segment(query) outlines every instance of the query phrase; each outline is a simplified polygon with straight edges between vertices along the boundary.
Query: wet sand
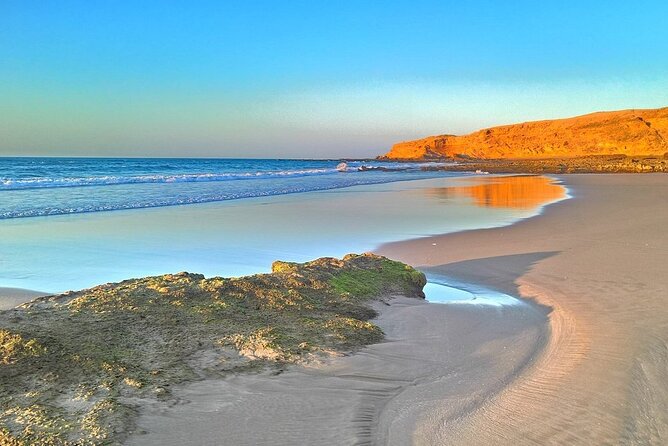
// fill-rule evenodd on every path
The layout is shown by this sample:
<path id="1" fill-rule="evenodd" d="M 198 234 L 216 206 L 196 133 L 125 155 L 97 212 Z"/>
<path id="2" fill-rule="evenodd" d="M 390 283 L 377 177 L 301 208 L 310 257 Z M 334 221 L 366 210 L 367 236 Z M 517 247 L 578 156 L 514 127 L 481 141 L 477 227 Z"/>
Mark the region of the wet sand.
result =
<path id="1" fill-rule="evenodd" d="M 496 395 L 480 402 L 471 414 L 452 423 L 447 423 L 449 402 L 445 400 L 417 425 L 413 438 L 416 444 L 664 444 L 668 441 L 668 236 L 668 177 L 660 174 L 645 175 L 576 175 L 562 178 L 575 198 L 552 205 L 540 216 L 503 228 L 479 230 L 386 245 L 376 252 L 422 267 L 429 273 L 481 284 L 529 299 L 553 308 L 549 316 L 550 336 L 545 348 L 532 363 Z"/>
<path id="2" fill-rule="evenodd" d="M 542 349 L 546 340 L 545 312 L 531 305 L 515 305 L 501 308 L 472 305 L 445 305 L 398 297 L 379 307 L 380 317 L 375 321 L 386 332 L 386 342 L 372 345 L 355 354 L 307 367 L 291 367 L 276 376 L 269 373 L 236 375 L 221 379 L 209 379 L 187 385 L 175 391 L 178 402 L 171 406 L 160 404 L 144 408 L 139 419 L 139 432 L 126 444 L 137 445 L 195 445 L 382 444 L 409 444 L 415 427 L 430 419 L 430 414 L 444 408 L 439 414 L 453 421 L 466 416 L 481 402 L 503 389 Z"/>
<path id="3" fill-rule="evenodd" d="M 136 433 L 128 444 L 147 445 L 170 444 L 396 444 L 665 444 L 668 434 L 668 242 L 668 177 L 661 175 L 580 175 L 561 178 L 575 198 L 550 205 L 541 215 L 507 227 L 464 232 L 385 245 L 376 252 L 422 267 L 428 274 L 478 284 L 527 299 L 527 304 L 499 307 L 471 305 L 442 305 L 396 299 L 382 311 L 377 322 L 387 334 L 387 342 L 370 346 L 355 354 L 331 360 L 319 366 L 292 367 L 275 376 L 268 373 L 205 380 L 175 389 L 176 405 L 157 404 L 142 409 Z"/>

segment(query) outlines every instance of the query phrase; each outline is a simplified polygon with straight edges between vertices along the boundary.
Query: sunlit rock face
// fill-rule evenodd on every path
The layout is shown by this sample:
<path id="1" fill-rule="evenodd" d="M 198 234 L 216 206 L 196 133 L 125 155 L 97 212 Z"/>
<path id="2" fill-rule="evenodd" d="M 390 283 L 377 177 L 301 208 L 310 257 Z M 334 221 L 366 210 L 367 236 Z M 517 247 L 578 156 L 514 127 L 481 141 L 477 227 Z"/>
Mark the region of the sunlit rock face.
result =
<path id="1" fill-rule="evenodd" d="M 601 112 L 565 119 L 537 121 L 496 127 L 481 130 L 464 136 L 446 135 L 432 136 L 418 140 L 396 143 L 384 157 L 390 159 L 422 159 L 463 156 L 484 159 L 530 159 L 595 155 L 623 154 L 628 156 L 643 155 L 663 155 L 668 152 L 668 107 L 658 109 L 632 110 Z"/>
<path id="2" fill-rule="evenodd" d="M 479 179 L 483 183 L 470 186 L 443 188 L 440 193 L 447 196 L 455 196 L 471 198 L 477 206 L 488 207 L 522 209 L 533 209 L 551 202 L 557 201 L 566 197 L 566 189 L 547 177 L 541 176 L 514 176 L 510 177 L 494 177 Z"/>

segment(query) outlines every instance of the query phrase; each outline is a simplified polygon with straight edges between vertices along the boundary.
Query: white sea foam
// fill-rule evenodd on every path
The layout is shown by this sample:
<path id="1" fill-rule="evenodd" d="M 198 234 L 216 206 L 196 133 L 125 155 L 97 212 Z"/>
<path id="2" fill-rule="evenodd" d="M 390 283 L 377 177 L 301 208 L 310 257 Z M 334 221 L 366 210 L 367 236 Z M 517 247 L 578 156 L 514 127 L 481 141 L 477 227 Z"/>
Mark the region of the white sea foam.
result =
<path id="1" fill-rule="evenodd" d="M 116 176 L 68 177 L 63 178 L 41 177 L 22 179 L 0 179 L 0 189 L 9 190 L 43 188 L 98 186 L 128 184 L 167 183 L 208 182 L 214 182 L 247 179 L 254 179 L 284 177 L 294 177 L 337 173 L 336 169 L 308 169 L 304 170 L 246 172 L 238 173 L 202 173 L 196 174 L 156 175 Z"/>
<path id="2" fill-rule="evenodd" d="M 0 159 L 0 219 L 6 219 L 159 207 L 203 203 L 324 190 L 367 184 L 373 184 L 449 175 L 443 172 L 422 172 L 421 168 L 434 163 L 399 163 L 350 161 L 347 172 L 339 172 L 335 161 L 291 160 L 153 160 L 112 159 L 106 160 L 83 159 Z M 362 171 L 362 166 L 372 169 L 383 169 Z"/>

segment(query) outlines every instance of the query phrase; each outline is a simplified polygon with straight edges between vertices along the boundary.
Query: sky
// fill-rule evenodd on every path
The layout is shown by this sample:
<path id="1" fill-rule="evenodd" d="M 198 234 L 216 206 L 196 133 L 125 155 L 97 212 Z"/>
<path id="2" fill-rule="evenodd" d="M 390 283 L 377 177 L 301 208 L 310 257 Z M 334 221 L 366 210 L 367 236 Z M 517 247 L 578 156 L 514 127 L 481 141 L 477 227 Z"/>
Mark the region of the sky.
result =
<path id="1" fill-rule="evenodd" d="M 668 3 L 664 0 L 460 1 L 240 1 L 61 1 L 0 0 L 0 156 L 162 156 L 302 158 L 365 157 L 385 153 L 394 142 L 443 133 L 462 134 L 493 125 L 570 116 L 601 110 L 668 107 Z"/>

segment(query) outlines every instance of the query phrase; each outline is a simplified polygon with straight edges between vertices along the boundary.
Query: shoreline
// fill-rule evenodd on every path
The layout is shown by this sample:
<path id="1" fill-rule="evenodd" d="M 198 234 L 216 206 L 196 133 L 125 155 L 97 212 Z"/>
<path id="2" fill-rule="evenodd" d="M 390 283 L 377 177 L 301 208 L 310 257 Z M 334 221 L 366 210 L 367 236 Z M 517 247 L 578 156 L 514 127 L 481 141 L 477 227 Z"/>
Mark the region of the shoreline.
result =
<path id="1" fill-rule="evenodd" d="M 373 252 L 417 266 L 426 273 L 480 286 L 525 299 L 528 305 L 492 307 L 403 301 L 400 297 L 383 307 L 376 322 L 387 334 L 385 341 L 315 365 L 288 366 L 276 375 L 270 373 L 242 374 L 193 382 L 174 388 L 174 401 L 141 406 L 138 428 L 127 444 L 174 444 L 182 440 L 224 444 L 325 443 L 405 444 L 409 443 L 486 444 L 495 440 L 556 444 L 571 443 L 660 443 L 668 437 L 668 416 L 663 409 L 668 402 L 668 342 L 664 328 L 668 326 L 668 287 L 661 256 L 668 248 L 663 232 L 668 215 L 659 211 L 668 206 L 668 182 L 663 175 L 596 175 L 557 176 L 571 197 L 545 206 L 535 215 L 505 226 L 449 233 L 382 245 Z"/>
<path id="2" fill-rule="evenodd" d="M 237 438 L 225 444 L 253 444 L 274 442 L 290 419 L 280 421 L 272 412 L 265 415 L 273 421 L 262 430 L 253 434 L 234 430 L 243 424 L 236 412 L 248 406 L 246 415 L 255 414 L 274 403 L 271 394 L 281 395 L 277 403 L 285 411 L 286 400 L 292 400 L 287 415 L 295 413 L 303 401 L 290 399 L 307 391 L 310 401 L 309 421 L 299 420 L 284 441 L 299 443 L 316 441 L 315 433 L 331 429 L 332 445 L 350 441 L 379 440 L 399 444 L 408 443 L 410 434 L 421 421 L 426 399 L 435 407 L 444 398 L 449 399 L 448 416 L 453 420 L 463 417 L 480 401 L 497 392 L 533 359 L 546 341 L 545 314 L 532 306 L 491 308 L 408 302 L 398 297 L 389 307 L 382 307 L 377 322 L 387 335 L 386 342 L 373 345 L 351 355 L 326 361 L 319 366 L 289 367 L 277 378 L 265 373 L 258 375 L 234 374 L 227 378 L 196 380 L 179 388 L 170 403 L 146 401 L 137 407 L 144 416 L 139 419 L 139 428 L 151 433 L 134 437 L 140 444 L 168 444 L 182 432 L 205 443 L 216 441 L 220 434 L 220 401 L 237 401 L 225 415 L 231 422 L 226 431 Z M 335 410 L 341 418 L 332 425 L 332 393 L 344 396 Z M 270 394 L 246 399 L 246 395 L 257 395 L 257 386 L 269 389 Z M 216 406 L 215 413 L 202 408 L 203 404 Z M 451 382 L 456 378 L 457 384 L 442 386 L 443 381 Z M 443 349 L 443 338 L 453 343 Z M 402 413 L 402 423 L 397 422 L 396 413 Z M 193 420 L 192 411 L 203 416 Z M 192 423 L 202 425 L 193 432 Z M 468 190 L 471 184 L 456 187 Z M 128 435 L 135 429 L 128 425 Z M 470 328 L 484 326 L 485 330 Z M 281 384 L 280 390 L 271 387 Z M 182 406 L 183 401 L 193 401 Z"/>
<path id="3" fill-rule="evenodd" d="M 530 303 L 523 305 L 475 305 L 456 303 L 407 302 L 398 297 L 387 306 L 378 307 L 379 317 L 373 321 L 386 333 L 385 341 L 364 348 L 352 354 L 304 366 L 290 366 L 277 376 L 267 374 L 239 375 L 190 383 L 176 389 L 177 404 L 167 407 L 156 405 L 144 408 L 138 421 L 138 431 L 127 444 L 154 445 L 185 441 L 241 445 L 286 443 L 301 444 L 316 442 L 323 444 L 361 443 L 368 444 L 408 444 L 432 411 L 440 408 L 444 399 L 449 403 L 441 415 L 450 425 L 474 412 L 482 402 L 501 392 L 534 361 L 550 342 L 545 307 Z M 570 196 L 567 189 L 565 197 L 556 202 L 566 201 Z M 531 218 L 542 214 L 544 206 L 534 214 Z M 221 432 L 225 432 L 225 440 L 220 439 Z"/>
<path id="4" fill-rule="evenodd" d="M 321 256 L 339 257 L 348 253 L 372 250 L 382 243 L 466 229 L 504 225 L 533 213 L 533 206 L 517 209 L 501 206 L 489 206 L 477 201 L 501 180 L 490 182 L 491 176 L 460 176 L 344 188 L 335 190 L 174 207 L 73 215 L 0 223 L 0 238 L 22 241 L 8 246 L 5 252 L 6 264 L 0 282 L 2 286 L 43 290 L 53 293 L 86 288 L 103 283 L 120 281 L 132 277 L 159 275 L 168 272 L 195 271 L 208 277 L 216 275 L 239 276 L 268 271 L 267 266 L 277 259 L 305 262 Z"/>
<path id="5" fill-rule="evenodd" d="M 27 289 L 7 287 L 0 287 L 0 311 L 8 310 L 17 306 L 31 301 L 37 298 L 46 296 L 50 294 L 48 293 Z"/>
<path id="6" fill-rule="evenodd" d="M 414 439 L 435 439 L 453 444 L 485 444 L 501 437 L 509 443 L 534 442 L 538 444 L 591 443 L 642 443 L 661 444 L 668 437 L 667 392 L 668 364 L 666 327 L 668 323 L 667 304 L 668 289 L 663 254 L 668 247 L 663 231 L 668 218 L 665 211 L 668 182 L 664 175 L 597 175 L 560 176 L 575 198 L 546 207 L 541 215 L 503 228 L 475 230 L 384 245 L 374 252 L 415 265 L 428 274 L 432 272 L 466 282 L 478 283 L 549 307 L 550 337 L 543 350 L 529 367 L 494 397 L 483 403 L 473 415 L 444 428 L 439 410 L 432 412 L 427 422 L 416 430 Z"/>

